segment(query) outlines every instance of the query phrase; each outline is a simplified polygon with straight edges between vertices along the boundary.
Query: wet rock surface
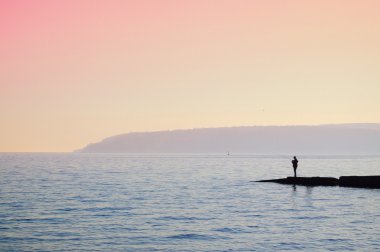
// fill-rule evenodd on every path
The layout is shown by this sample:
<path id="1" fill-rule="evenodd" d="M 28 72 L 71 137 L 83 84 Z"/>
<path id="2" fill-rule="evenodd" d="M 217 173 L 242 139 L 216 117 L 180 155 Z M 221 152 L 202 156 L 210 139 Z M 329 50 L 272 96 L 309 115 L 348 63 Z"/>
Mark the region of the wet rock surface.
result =
<path id="1" fill-rule="evenodd" d="M 339 185 L 339 180 L 335 178 L 331 177 L 289 177 L 285 178 L 269 180 L 265 180 L 257 181 L 258 182 L 273 182 L 283 184 L 293 184 L 297 185 L 314 186 L 335 186 Z"/>

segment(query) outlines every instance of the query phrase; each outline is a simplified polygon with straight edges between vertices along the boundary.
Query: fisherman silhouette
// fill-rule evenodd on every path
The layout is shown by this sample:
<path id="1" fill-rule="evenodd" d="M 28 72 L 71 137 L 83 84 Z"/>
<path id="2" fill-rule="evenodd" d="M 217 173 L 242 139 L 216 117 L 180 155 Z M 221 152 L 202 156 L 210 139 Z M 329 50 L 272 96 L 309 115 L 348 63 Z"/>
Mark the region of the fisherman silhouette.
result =
<path id="1" fill-rule="evenodd" d="M 295 155 L 294 158 L 292 161 L 292 163 L 294 171 L 294 177 L 297 177 L 297 173 L 296 172 L 298 165 L 298 161 Z"/>

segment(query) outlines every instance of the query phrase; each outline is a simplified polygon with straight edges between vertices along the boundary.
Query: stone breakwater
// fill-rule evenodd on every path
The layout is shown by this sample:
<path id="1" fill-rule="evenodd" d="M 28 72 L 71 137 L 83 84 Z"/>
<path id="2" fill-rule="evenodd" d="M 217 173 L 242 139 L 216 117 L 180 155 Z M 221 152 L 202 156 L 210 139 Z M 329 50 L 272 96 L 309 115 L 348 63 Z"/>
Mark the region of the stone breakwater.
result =
<path id="1" fill-rule="evenodd" d="M 380 176 L 342 176 L 338 179 L 333 177 L 290 177 L 277 179 L 254 181 L 257 182 L 271 182 L 283 184 L 301 185 L 308 186 L 338 186 L 345 187 L 368 188 L 376 188 L 380 189 Z"/>

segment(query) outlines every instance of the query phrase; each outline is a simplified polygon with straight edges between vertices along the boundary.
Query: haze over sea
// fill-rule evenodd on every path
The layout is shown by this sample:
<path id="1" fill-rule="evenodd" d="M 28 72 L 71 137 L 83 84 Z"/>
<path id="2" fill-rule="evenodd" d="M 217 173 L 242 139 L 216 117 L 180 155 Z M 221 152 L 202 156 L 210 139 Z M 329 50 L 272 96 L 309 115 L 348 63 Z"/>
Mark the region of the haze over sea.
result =
<path id="1" fill-rule="evenodd" d="M 284 177 L 292 174 L 291 156 L 217 155 L 147 155 L 71 153 L 67 154 L 22 154 L 2 153 L 0 157 L 0 251 L 279 251 L 283 250 L 324 251 L 380 251 L 380 190 L 333 187 L 308 187 L 250 182 L 255 180 Z M 380 156 L 310 156 L 298 156 L 300 163 L 298 172 L 300 176 L 374 175 L 380 173 Z"/>

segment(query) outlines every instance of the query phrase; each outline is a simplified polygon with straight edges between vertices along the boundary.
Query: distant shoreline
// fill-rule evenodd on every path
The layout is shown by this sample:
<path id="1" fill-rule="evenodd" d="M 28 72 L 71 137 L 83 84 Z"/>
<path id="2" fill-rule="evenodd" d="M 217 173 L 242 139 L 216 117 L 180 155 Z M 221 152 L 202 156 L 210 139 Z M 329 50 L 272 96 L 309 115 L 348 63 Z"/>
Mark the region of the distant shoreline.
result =
<path id="1" fill-rule="evenodd" d="M 74 152 L 93 153 L 226 153 L 231 152 L 231 156 L 235 153 L 253 153 L 256 155 L 267 155 L 267 153 L 288 153 L 291 155 L 299 154 L 317 153 L 321 155 L 380 155 L 380 124 L 339 124 L 335 125 L 301 126 L 254 126 L 215 128 L 148 132 L 130 133 L 118 135 L 106 138 L 100 142 L 89 144 L 85 147 Z"/>

